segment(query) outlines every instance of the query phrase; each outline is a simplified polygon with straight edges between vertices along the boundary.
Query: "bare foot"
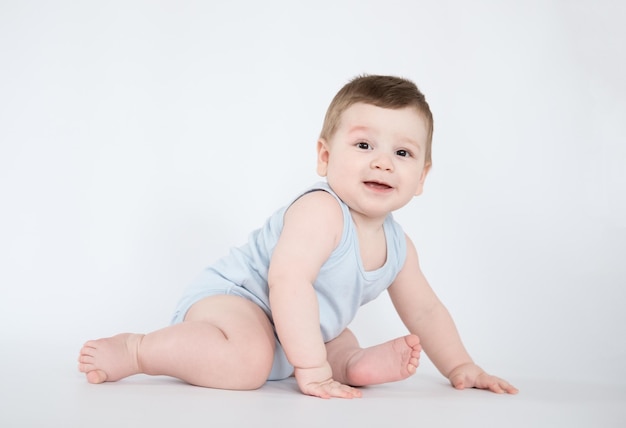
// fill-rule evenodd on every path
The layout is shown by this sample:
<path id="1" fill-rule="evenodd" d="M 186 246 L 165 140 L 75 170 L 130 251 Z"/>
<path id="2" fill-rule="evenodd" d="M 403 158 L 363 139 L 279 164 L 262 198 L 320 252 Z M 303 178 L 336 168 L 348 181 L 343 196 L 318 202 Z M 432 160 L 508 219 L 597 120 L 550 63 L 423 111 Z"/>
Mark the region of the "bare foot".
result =
<path id="1" fill-rule="evenodd" d="M 414 374 L 418 366 L 421 349 L 419 338 L 415 335 L 407 335 L 376 346 L 359 350 L 349 359 L 346 369 L 346 374 L 349 385 L 362 386 L 378 384 L 402 380 Z"/>
<path id="2" fill-rule="evenodd" d="M 80 351 L 78 360 L 79 364 L 79 371 L 85 373 L 88 381 L 95 384 L 107 381 L 116 381 L 134 374 L 140 373 L 138 361 L 138 348 L 144 335 L 124 333 L 108 338 L 89 341 L 85 343 Z"/>

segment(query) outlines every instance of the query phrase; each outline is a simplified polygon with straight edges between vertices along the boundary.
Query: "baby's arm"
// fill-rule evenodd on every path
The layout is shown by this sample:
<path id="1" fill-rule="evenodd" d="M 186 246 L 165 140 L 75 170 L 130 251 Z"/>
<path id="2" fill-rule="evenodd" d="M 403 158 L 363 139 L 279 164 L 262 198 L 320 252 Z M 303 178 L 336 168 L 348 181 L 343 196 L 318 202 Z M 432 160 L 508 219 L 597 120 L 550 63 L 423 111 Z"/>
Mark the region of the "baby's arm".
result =
<path id="1" fill-rule="evenodd" d="M 300 389 L 303 393 L 324 398 L 334 397 L 351 398 L 361 396 L 360 391 L 334 381 L 327 358 L 325 345 L 321 334 L 318 303 L 313 284 L 322 266 L 339 242 L 343 229 L 343 215 L 338 203 L 328 192 L 318 191 L 307 194 L 296 201 L 287 211 L 284 218 L 284 227 L 271 259 L 269 270 L 270 303 L 275 326 L 282 345 L 289 361 L 295 368 L 295 376 Z"/>
<path id="2" fill-rule="evenodd" d="M 395 307 L 403 322 L 411 332 L 419 336 L 424 351 L 442 374 L 447 377 L 453 386 L 458 389 L 475 388 L 487 389 L 499 393 L 516 393 L 517 389 L 504 380 L 488 374 L 474 363 L 465 348 L 462 342 L 453 320 L 448 311 L 435 294 L 420 269 L 417 253 L 411 240 L 407 236 L 407 257 L 404 267 L 394 282 L 389 288 L 389 293 Z"/>

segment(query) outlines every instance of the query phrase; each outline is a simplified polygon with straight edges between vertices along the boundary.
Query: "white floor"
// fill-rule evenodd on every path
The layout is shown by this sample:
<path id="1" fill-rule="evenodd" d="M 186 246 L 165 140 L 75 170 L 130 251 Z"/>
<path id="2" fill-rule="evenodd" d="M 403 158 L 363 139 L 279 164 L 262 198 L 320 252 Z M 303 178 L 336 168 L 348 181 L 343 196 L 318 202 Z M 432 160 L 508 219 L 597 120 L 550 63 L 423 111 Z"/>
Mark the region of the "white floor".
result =
<path id="1" fill-rule="evenodd" d="M 171 378 L 139 376 L 116 383 L 90 386 L 76 370 L 74 350 L 57 351 L 26 345 L 18 348 L 20 352 L 2 351 L 0 377 L 0 427 L 173 427 L 216 426 L 220 427 L 269 426 L 285 427 L 354 426 L 376 427 L 395 426 L 443 427 L 453 426 L 474 427 L 626 427 L 626 385 L 607 385 L 577 382 L 573 380 L 555 380 L 509 376 L 522 391 L 516 396 L 501 396 L 477 390 L 457 391 L 448 386 L 443 378 L 426 367 L 414 377 L 398 383 L 366 388 L 362 400 L 324 400 L 300 395 L 293 380 L 270 382 L 260 390 L 247 392 L 213 390 L 189 386 Z"/>

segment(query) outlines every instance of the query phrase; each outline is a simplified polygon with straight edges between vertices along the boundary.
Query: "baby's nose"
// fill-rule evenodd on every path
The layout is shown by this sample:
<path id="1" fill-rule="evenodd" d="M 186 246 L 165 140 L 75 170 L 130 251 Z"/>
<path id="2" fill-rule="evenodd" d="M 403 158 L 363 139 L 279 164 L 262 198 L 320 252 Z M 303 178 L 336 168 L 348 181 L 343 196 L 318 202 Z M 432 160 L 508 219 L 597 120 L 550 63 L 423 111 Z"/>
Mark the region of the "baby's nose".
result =
<path id="1" fill-rule="evenodd" d="M 372 161 L 371 166 L 374 169 L 380 169 L 384 170 L 389 171 L 393 170 L 393 163 L 389 156 L 385 155 L 380 155 L 375 157 Z"/>

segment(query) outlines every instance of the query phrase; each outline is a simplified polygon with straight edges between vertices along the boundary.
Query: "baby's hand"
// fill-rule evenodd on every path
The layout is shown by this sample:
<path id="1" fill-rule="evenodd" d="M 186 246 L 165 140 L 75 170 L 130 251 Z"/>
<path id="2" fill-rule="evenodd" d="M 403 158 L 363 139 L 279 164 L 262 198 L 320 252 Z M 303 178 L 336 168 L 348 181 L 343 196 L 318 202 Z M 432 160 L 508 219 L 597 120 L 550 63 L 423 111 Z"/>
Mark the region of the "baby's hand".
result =
<path id="1" fill-rule="evenodd" d="M 457 389 L 473 388 L 486 389 L 499 394 L 505 393 L 514 394 L 518 393 L 518 389 L 513 386 L 506 381 L 497 377 L 488 374 L 476 365 L 471 363 L 462 365 L 454 369 L 449 375 L 450 383 Z"/>
<path id="2" fill-rule="evenodd" d="M 343 398 L 359 398 L 363 395 L 360 390 L 340 383 L 332 379 L 332 371 L 327 361 L 323 366 L 315 368 L 296 368 L 294 373 L 300 390 L 305 394 L 327 399 L 332 397 Z"/>

